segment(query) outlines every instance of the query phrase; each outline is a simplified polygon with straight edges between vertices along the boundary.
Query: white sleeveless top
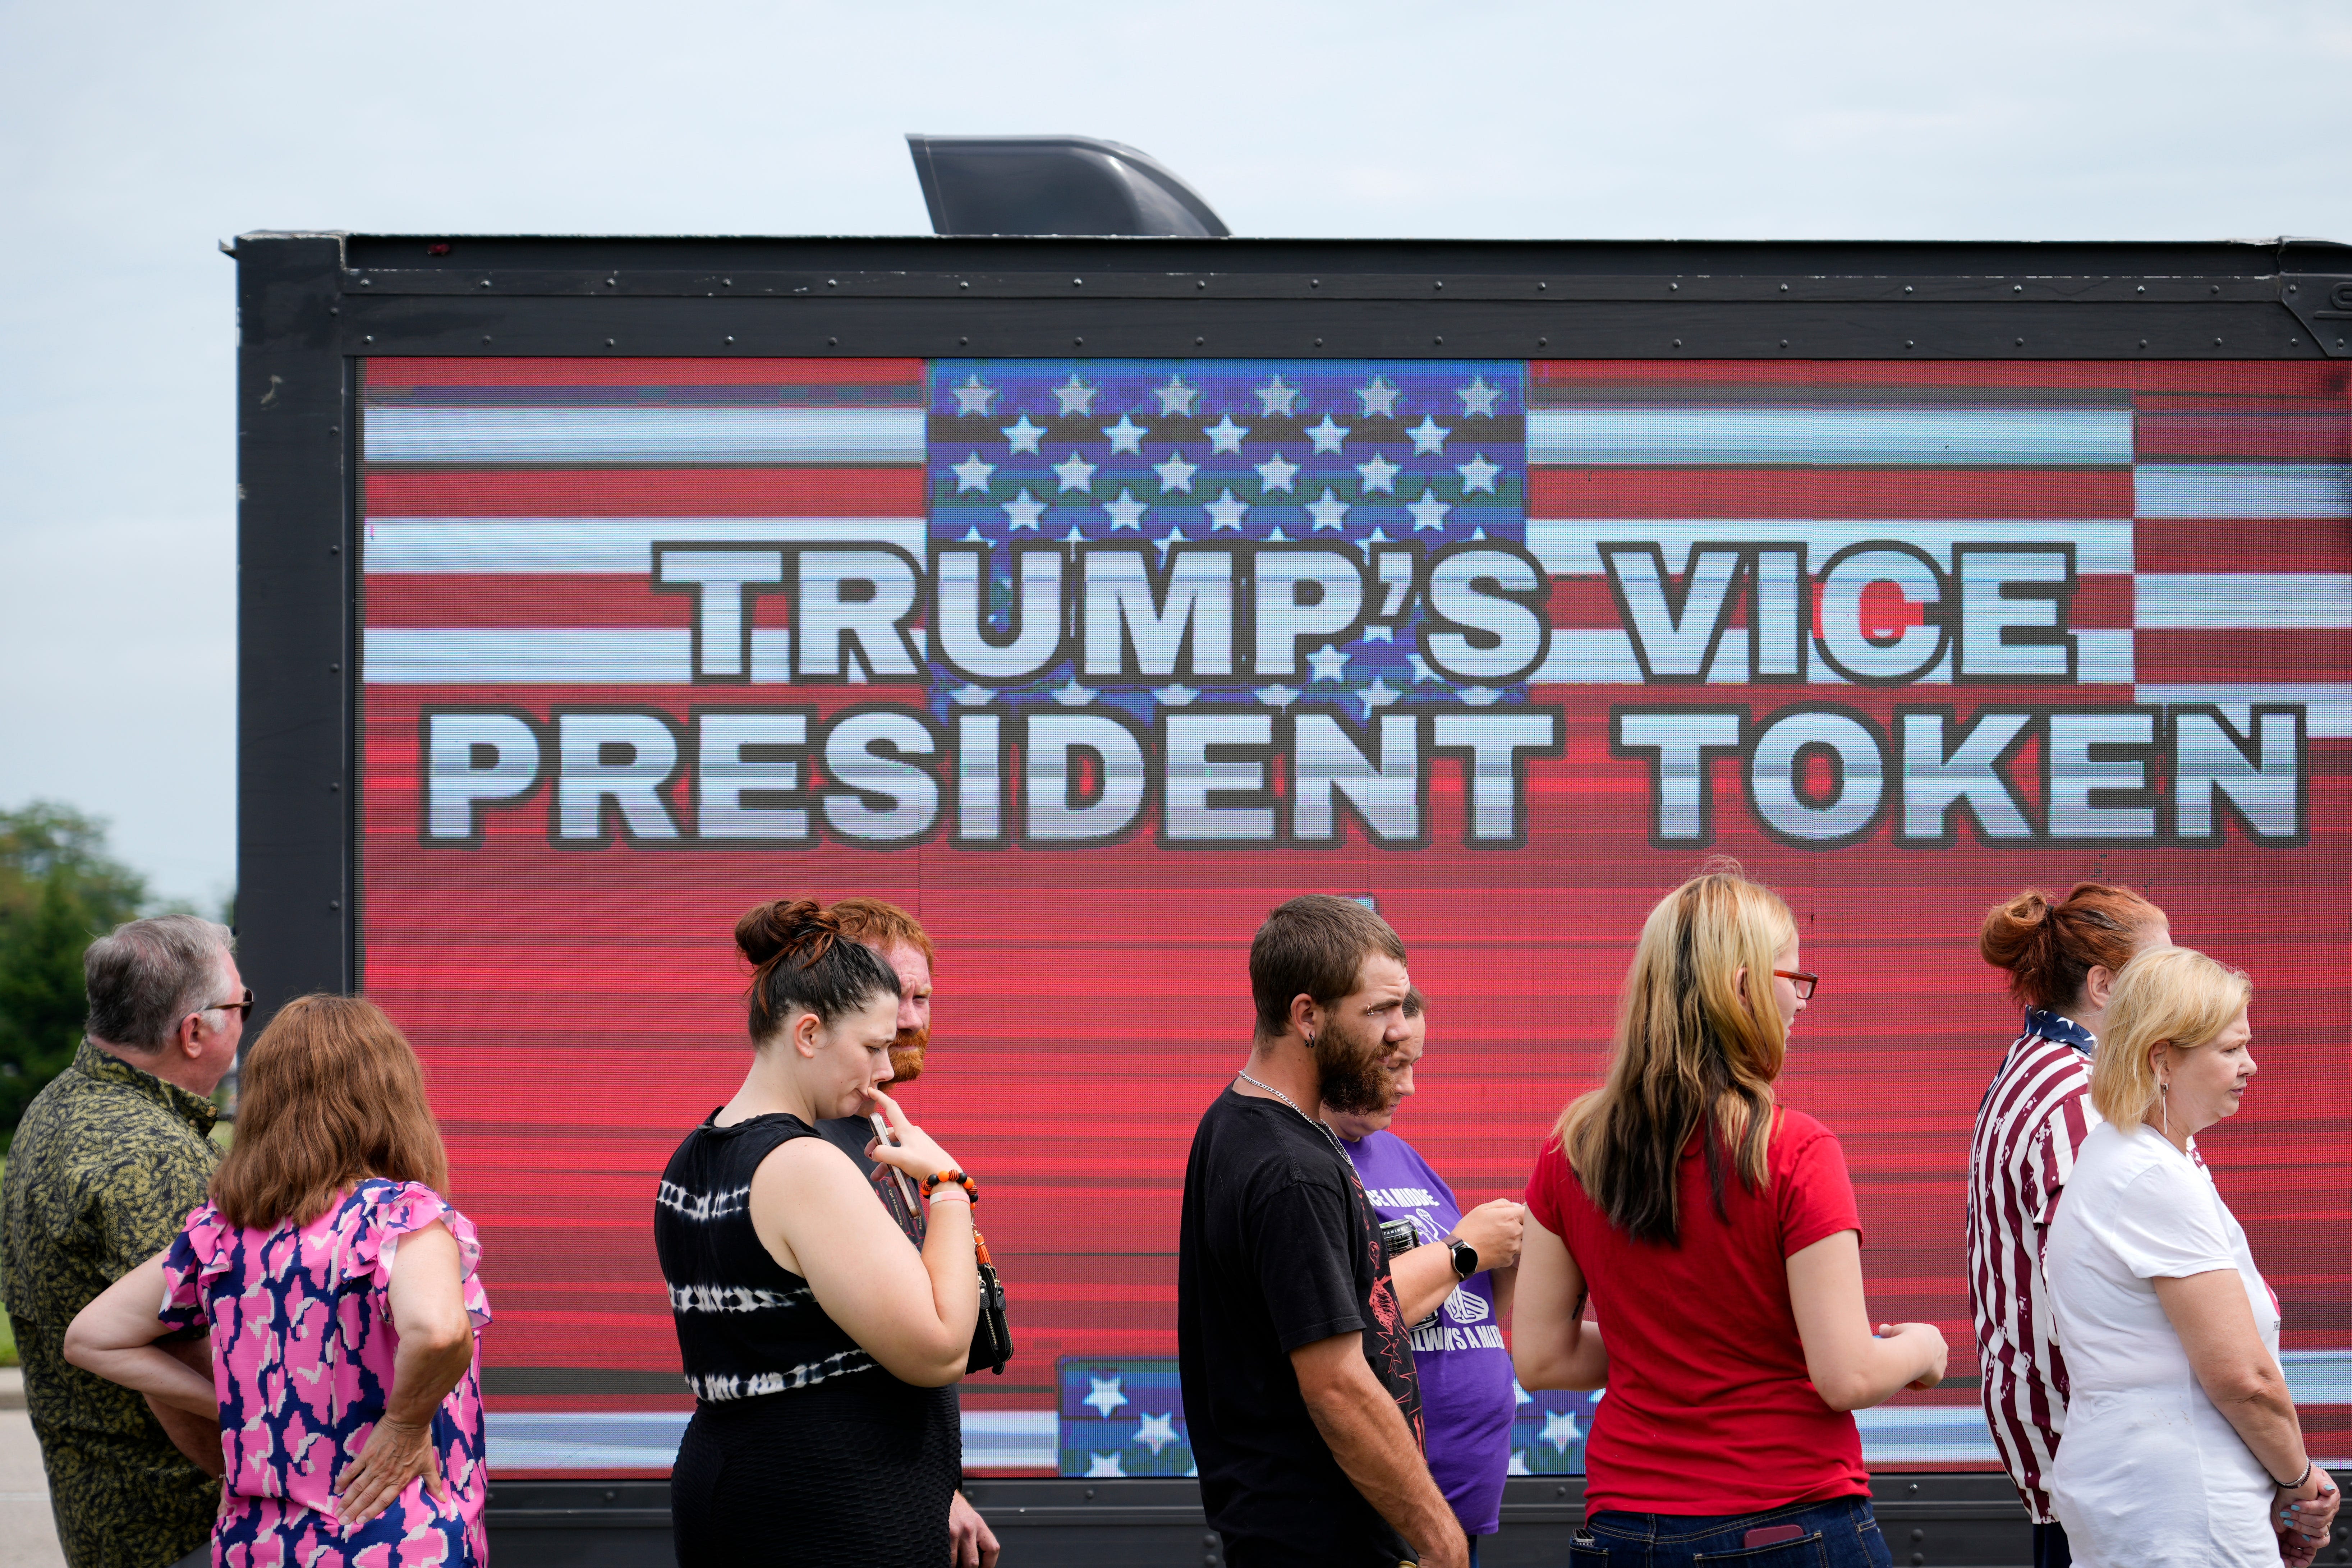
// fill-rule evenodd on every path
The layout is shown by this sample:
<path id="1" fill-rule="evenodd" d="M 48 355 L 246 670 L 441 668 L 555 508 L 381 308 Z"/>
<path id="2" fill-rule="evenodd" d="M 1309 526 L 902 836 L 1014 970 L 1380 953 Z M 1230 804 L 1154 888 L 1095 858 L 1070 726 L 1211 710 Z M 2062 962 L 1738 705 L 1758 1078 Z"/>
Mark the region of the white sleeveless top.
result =
<path id="1" fill-rule="evenodd" d="M 2049 1479 L 2053 1503 L 2080 1568 L 2275 1568 L 2280 1555 L 2268 1513 L 2273 1488 L 2261 1464 L 2201 1389 L 2179 1338 L 2157 1299 L 2153 1280 L 2231 1268 L 2239 1275 L 2267 1351 L 2276 1359 L 2280 1318 L 2277 1303 L 2256 1268 L 2243 1234 L 2206 1171 L 2154 1131 L 2102 1124 L 2082 1144 L 2050 1231 L 2043 1260 L 2070 1387 L 2062 1443 Z"/>

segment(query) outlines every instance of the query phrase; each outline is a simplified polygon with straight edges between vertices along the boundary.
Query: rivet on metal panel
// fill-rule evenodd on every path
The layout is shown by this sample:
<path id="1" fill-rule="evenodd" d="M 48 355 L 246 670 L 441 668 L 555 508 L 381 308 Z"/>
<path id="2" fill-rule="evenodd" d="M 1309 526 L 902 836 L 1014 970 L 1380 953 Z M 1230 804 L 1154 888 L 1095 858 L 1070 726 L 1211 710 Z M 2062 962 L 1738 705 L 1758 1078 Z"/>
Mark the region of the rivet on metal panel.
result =
<path id="1" fill-rule="evenodd" d="M 969 289 L 971 286 L 969 280 L 959 280 L 959 288 L 964 289 Z"/>
<path id="2" fill-rule="evenodd" d="M 2139 341 L 2138 346 L 2145 351 L 2148 346 L 2148 340 L 2144 338 Z"/>
<path id="3" fill-rule="evenodd" d="M 1074 337 L 1074 346 L 1078 347 L 1083 347 L 1085 340 L 1081 337 Z"/>
<path id="4" fill-rule="evenodd" d="M 372 279 L 363 276 L 359 281 L 361 287 L 368 287 L 372 285 Z"/>
<path id="5" fill-rule="evenodd" d="M 336 781 L 329 783 L 328 787 L 331 793 L 340 793 L 340 782 Z"/>
<path id="6" fill-rule="evenodd" d="M 727 335 L 723 341 L 728 344 L 733 344 L 736 341 L 734 335 Z"/>
<path id="7" fill-rule="evenodd" d="M 1782 283 L 1780 287 L 1780 292 L 1790 292 L 1790 285 L 1786 283 Z"/>
<path id="8" fill-rule="evenodd" d="M 2012 293 L 2022 293 L 2022 284 L 2012 285 Z"/>
<path id="9" fill-rule="evenodd" d="M 608 278 L 606 280 L 606 287 L 617 287 L 617 280 L 614 278 Z M 484 286 L 488 286 L 487 279 Z"/>
<path id="10" fill-rule="evenodd" d="M 1310 289 L 1319 289 L 1319 279 L 1310 279 Z"/>
<path id="11" fill-rule="evenodd" d="M 1676 338 L 1673 340 L 1673 346 L 1678 349 L 1682 347 L 1684 343 L 1684 340 L 1680 338 Z"/>
<path id="12" fill-rule="evenodd" d="M 1196 336 L 1194 342 L 1196 347 L 1204 345 L 1205 342 L 1205 338 L 1202 336 Z"/>
<path id="13" fill-rule="evenodd" d="M 330 425 L 330 435 L 340 435 L 340 425 Z"/>
<path id="14" fill-rule="evenodd" d="M 1083 278 L 1074 278 L 1072 281 L 1074 288 L 1083 286 Z"/>
<path id="15" fill-rule="evenodd" d="M 1909 285 L 1906 285 L 1904 290 L 1905 294 L 1910 294 L 1916 291 L 1914 286 Z"/>
<path id="16" fill-rule="evenodd" d="M 1916 340 L 1906 339 L 1905 342 L 1906 349 L 1911 349 L 1916 347 Z"/>
<path id="17" fill-rule="evenodd" d="M 487 278 L 480 280 L 480 286 L 486 289 L 493 287 L 492 279 Z M 608 284 L 612 281 L 608 279 Z"/>
<path id="18" fill-rule="evenodd" d="M 1433 282 L 1433 289 L 1437 290 L 1442 291 L 1444 286 L 1442 280 Z"/>
<path id="19" fill-rule="evenodd" d="M 2221 287 L 2218 284 L 2214 284 L 2210 286 L 2210 292 L 2216 295 L 2221 292 Z"/>
<path id="20" fill-rule="evenodd" d="M 731 288 L 732 282 L 731 278 L 722 279 L 722 286 Z"/>
<path id="21" fill-rule="evenodd" d="M 340 554 L 340 544 L 330 544 L 330 555 Z"/>
<path id="22" fill-rule="evenodd" d="M 2021 348 L 2024 346 L 2025 342 L 2025 339 L 2021 337 L 2018 337 L 2013 340 L 2014 345 Z"/>
<path id="23" fill-rule="evenodd" d="M 2299 346 L 2299 337 L 2291 337 L 2289 346 L 2294 347 Z"/>
<path id="24" fill-rule="evenodd" d="M 2223 339 L 2218 336 L 2213 339 L 2213 346 L 2217 348 L 2222 346 Z"/>
<path id="25" fill-rule="evenodd" d="M 605 341 L 605 346 L 610 347 L 616 346 L 616 340 L 609 337 Z"/>
<path id="26" fill-rule="evenodd" d="M 492 342 L 492 336 L 489 334 L 484 334 L 482 338 L 482 342 L 487 345 Z"/>
<path id="27" fill-rule="evenodd" d="M 2291 282 L 2288 286 L 2288 292 L 2294 293 L 2299 291 L 2299 286 Z"/>
<path id="28" fill-rule="evenodd" d="M 373 334 L 368 334 L 363 336 L 363 342 L 369 344 L 373 344 L 375 341 Z"/>
<path id="29" fill-rule="evenodd" d="M 1679 282 L 1669 282 L 1669 288 L 1670 291 L 1679 291 Z M 1538 286 L 1541 288 L 1542 284 Z"/>
<path id="30" fill-rule="evenodd" d="M 960 336 L 959 341 L 959 346 L 969 346 L 970 340 L 968 336 Z"/>
<path id="31" fill-rule="evenodd" d="M 1783 339 L 1780 341 L 1780 347 L 1785 349 L 1790 346 L 1789 340 Z"/>
<path id="32" fill-rule="evenodd" d="M 1314 346 L 1320 349 L 1324 344 L 1325 339 L 1318 337 L 1314 340 Z"/>
<path id="33" fill-rule="evenodd" d="M 330 312 L 331 316 L 340 316 L 340 310 L 339 306 L 330 306 Z"/>
<path id="34" fill-rule="evenodd" d="M 1196 289 L 1205 290 L 1207 284 L 1203 279 L 1202 280 L 1196 280 Z"/>
<path id="35" fill-rule="evenodd" d="M 1536 287 L 1538 291 L 1543 291 L 1548 290 L 1548 282 L 1540 280 L 1537 282 Z M 1678 288 L 1678 284 L 1675 285 L 1670 285 L 1671 288 Z"/>
<path id="36" fill-rule="evenodd" d="M 340 900 L 331 900 L 328 907 L 331 910 L 340 910 L 341 907 L 341 903 Z"/>
<path id="37" fill-rule="evenodd" d="M 838 346 L 839 341 L 837 337 L 828 337 L 828 346 Z"/>
<path id="38" fill-rule="evenodd" d="M 1433 338 L 1433 342 L 1434 346 L 1443 346 L 1444 342 L 1443 335 L 1434 335 Z"/>
<path id="39" fill-rule="evenodd" d="M 827 288 L 838 287 L 836 279 L 827 279 Z"/>
<path id="40" fill-rule="evenodd" d="M 2147 291 L 2144 284 L 2137 287 L 2136 292 L 2143 295 Z"/>
<path id="41" fill-rule="evenodd" d="M 339 662 L 331 662 L 329 668 L 331 673 L 340 673 L 341 669 L 341 666 Z"/>
<path id="42" fill-rule="evenodd" d="M 1548 347 L 1548 337 L 1543 336 L 1539 336 L 1537 342 L 1538 348 Z"/>

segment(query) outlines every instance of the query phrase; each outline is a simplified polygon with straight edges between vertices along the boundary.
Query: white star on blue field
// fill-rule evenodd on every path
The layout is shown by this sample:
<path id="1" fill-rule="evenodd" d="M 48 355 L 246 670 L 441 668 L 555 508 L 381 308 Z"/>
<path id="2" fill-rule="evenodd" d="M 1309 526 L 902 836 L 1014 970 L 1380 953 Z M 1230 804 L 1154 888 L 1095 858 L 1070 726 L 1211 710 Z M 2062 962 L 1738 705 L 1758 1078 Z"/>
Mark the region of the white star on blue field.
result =
<path id="1" fill-rule="evenodd" d="M 1525 540 L 1525 366 L 1515 361 L 941 361 L 932 363 L 929 428 L 929 534 L 935 544 L 990 545 L 992 617 L 1000 627 L 1012 595 L 1012 547 L 1124 541 L 1149 548 L 1155 566 L 1185 545 L 1341 542 L 1366 553 L 1381 543 L 1418 542 L 1423 554 L 1472 539 Z M 1326 704 L 1361 723 L 1390 704 L 1486 703 L 1524 695 L 1521 688 L 1458 688 L 1430 668 L 1418 651 L 1418 601 L 1402 619 L 1300 651 L 1312 673 L 1301 685 L 1225 679 L 1093 688 L 1079 682 L 1067 660 L 1009 687 L 973 685 L 935 669 L 933 706 L 941 714 L 980 703 L 1110 705 L 1147 721 L 1157 709 L 1175 706 Z"/>

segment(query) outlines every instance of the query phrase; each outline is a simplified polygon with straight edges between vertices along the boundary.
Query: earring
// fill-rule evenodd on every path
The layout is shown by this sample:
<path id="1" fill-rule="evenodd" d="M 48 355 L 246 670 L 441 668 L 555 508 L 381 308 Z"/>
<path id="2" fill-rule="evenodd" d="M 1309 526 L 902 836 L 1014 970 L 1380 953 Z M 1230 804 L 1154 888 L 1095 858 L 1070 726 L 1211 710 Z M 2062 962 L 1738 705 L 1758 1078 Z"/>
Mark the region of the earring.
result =
<path id="1" fill-rule="evenodd" d="M 2168 1079 L 2160 1082 L 2159 1098 L 2164 1135 L 2168 1139 Z"/>

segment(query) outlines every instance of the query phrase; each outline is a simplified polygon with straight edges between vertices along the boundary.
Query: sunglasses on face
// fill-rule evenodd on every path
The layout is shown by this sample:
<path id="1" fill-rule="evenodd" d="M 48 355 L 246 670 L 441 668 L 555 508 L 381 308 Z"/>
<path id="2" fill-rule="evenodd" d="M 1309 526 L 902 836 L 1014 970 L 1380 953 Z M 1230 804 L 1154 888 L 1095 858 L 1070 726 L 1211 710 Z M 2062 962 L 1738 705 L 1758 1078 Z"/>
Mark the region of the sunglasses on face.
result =
<path id="1" fill-rule="evenodd" d="M 1818 986 L 1820 975 L 1807 972 L 1776 970 L 1771 973 L 1777 977 L 1790 979 L 1798 1000 L 1810 1001 Z"/>
<path id="2" fill-rule="evenodd" d="M 238 1014 L 241 1021 L 248 1020 L 256 1004 L 254 994 L 249 987 L 244 987 L 240 998 L 210 1005 L 196 1011 L 233 1011 Z"/>

